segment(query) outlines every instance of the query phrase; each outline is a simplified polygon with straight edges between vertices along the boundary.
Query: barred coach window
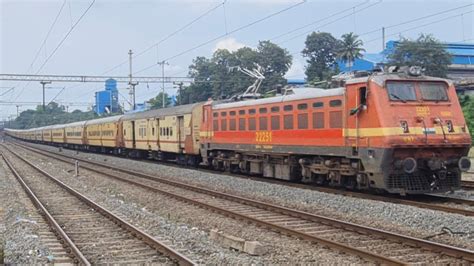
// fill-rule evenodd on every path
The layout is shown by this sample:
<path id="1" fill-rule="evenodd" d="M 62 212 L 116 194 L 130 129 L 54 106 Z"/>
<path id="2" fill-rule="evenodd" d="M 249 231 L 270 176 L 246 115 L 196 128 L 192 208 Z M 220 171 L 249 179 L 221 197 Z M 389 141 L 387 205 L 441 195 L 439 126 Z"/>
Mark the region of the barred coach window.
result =
<path id="1" fill-rule="evenodd" d="M 322 112 L 314 112 L 313 115 L 313 128 L 316 129 L 324 128 L 324 113 Z"/>
<path id="2" fill-rule="evenodd" d="M 285 115 L 284 118 L 284 129 L 293 129 L 293 115 Z"/>
<path id="3" fill-rule="evenodd" d="M 306 114 L 298 114 L 298 129 L 308 129 L 308 114 L 304 113 Z"/>
<path id="4" fill-rule="evenodd" d="M 249 121 L 249 130 L 256 130 L 256 119 L 254 118 L 249 118 L 248 123 Z"/>
<path id="5" fill-rule="evenodd" d="M 279 130 L 280 128 L 280 116 L 272 116 L 271 119 L 271 129 L 274 130 Z"/>
<path id="6" fill-rule="evenodd" d="M 236 119 L 230 119 L 229 122 L 229 130 L 231 131 L 235 131 L 236 129 Z"/>
<path id="7" fill-rule="evenodd" d="M 239 130 L 241 131 L 245 131 L 246 129 L 245 122 L 245 118 L 239 118 Z"/>
<path id="8" fill-rule="evenodd" d="M 259 130 L 267 130 L 268 125 L 268 121 L 267 117 L 259 117 Z"/>
<path id="9" fill-rule="evenodd" d="M 330 128 L 342 128 L 342 112 L 340 111 L 332 111 L 334 112 L 330 112 Z"/>

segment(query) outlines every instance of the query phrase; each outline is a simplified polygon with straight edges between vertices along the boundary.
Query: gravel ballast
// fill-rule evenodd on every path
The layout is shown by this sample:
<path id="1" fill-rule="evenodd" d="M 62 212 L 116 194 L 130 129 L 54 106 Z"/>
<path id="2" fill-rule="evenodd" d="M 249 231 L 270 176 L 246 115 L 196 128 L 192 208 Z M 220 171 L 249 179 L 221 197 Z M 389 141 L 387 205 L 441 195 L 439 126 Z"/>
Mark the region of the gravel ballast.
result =
<path id="1" fill-rule="evenodd" d="M 365 263 L 358 258 L 327 249 L 316 244 L 312 244 L 275 233 L 265 229 L 242 223 L 232 219 L 171 199 L 167 197 L 95 174 L 81 169 L 81 175 L 77 178 L 73 176 L 72 165 L 61 163 L 52 163 L 53 160 L 16 149 L 26 158 L 34 161 L 42 168 L 61 179 L 100 204 L 159 239 L 167 241 L 174 247 L 181 249 L 182 253 L 199 263 L 212 264 L 237 264 L 314 263 L 355 263 L 360 264 Z M 215 228 L 224 231 L 228 234 L 246 239 L 259 241 L 270 250 L 265 256 L 251 256 L 245 253 L 223 247 L 209 239 L 209 231 Z"/>
<path id="2" fill-rule="evenodd" d="M 2 160 L 0 164 L 0 202 L 2 203 L 0 207 L 0 241 L 2 241 L 0 248 L 4 247 L 4 264 L 23 264 L 27 265 L 48 263 L 52 258 L 48 247 L 42 244 L 38 232 L 40 229 L 47 230 L 45 223 L 20 185 Z"/>
<path id="3" fill-rule="evenodd" d="M 244 179 L 216 173 L 216 174 L 169 166 L 148 162 L 131 160 L 122 158 L 98 154 L 81 152 L 77 155 L 75 151 L 63 149 L 64 154 L 78 156 L 82 158 L 104 162 L 133 170 L 140 171 L 175 180 L 182 181 L 223 192 L 227 192 L 267 202 L 308 211 L 365 225 L 411 235 L 417 237 L 429 237 L 439 234 L 441 235 L 429 239 L 440 242 L 473 249 L 474 234 L 470 231 L 474 228 L 474 221 L 471 217 L 397 204 L 354 198 L 274 184 Z M 58 149 L 50 146 L 38 145 L 42 148 L 58 152 Z M 458 232 L 459 234 L 451 235 L 447 233 L 440 234 L 447 231 Z"/>

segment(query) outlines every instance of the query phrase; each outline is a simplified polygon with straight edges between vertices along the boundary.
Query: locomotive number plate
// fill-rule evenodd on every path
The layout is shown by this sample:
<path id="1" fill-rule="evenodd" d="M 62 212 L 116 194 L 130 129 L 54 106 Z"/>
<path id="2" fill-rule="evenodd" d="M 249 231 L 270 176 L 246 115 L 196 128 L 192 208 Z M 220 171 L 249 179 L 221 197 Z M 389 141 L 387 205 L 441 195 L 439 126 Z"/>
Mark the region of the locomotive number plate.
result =
<path id="1" fill-rule="evenodd" d="M 265 143 L 273 141 L 272 140 L 272 132 L 270 131 L 257 131 L 255 137 L 255 141 L 257 142 L 261 142 Z"/>

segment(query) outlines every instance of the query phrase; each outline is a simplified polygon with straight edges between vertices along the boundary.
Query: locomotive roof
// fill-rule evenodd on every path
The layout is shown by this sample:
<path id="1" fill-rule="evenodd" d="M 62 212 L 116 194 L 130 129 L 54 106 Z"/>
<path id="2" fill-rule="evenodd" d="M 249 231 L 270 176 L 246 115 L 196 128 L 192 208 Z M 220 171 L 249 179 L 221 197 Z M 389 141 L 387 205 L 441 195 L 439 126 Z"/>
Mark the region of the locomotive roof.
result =
<path id="1" fill-rule="evenodd" d="M 404 73 L 399 72 L 395 73 L 380 73 L 374 74 L 370 76 L 361 77 L 348 79 L 345 84 L 350 84 L 363 83 L 367 82 L 369 79 L 374 82 L 378 84 L 379 86 L 383 86 L 385 81 L 390 80 L 397 80 L 404 81 L 402 80 L 417 81 L 438 81 L 445 82 L 451 85 L 453 81 L 445 79 L 436 77 L 422 75 L 418 76 L 411 76 Z"/>
<path id="2" fill-rule="evenodd" d="M 218 103 L 213 106 L 213 109 L 220 109 L 240 107 L 267 104 L 284 102 L 298 100 L 308 99 L 313 98 L 333 96 L 339 96 L 344 94 L 345 88 L 342 87 L 340 88 L 322 89 L 318 88 L 293 88 L 293 94 L 277 96 L 273 97 L 259 99 L 249 100 L 227 103 Z"/>
<path id="3" fill-rule="evenodd" d="M 192 103 L 194 104 L 190 104 L 170 107 L 169 108 L 155 109 L 142 112 L 133 113 L 124 115 L 122 120 L 127 120 L 142 119 L 146 118 L 159 117 L 171 115 L 179 115 L 184 114 L 191 113 L 194 108 L 198 106 L 204 104 L 202 103 Z"/>

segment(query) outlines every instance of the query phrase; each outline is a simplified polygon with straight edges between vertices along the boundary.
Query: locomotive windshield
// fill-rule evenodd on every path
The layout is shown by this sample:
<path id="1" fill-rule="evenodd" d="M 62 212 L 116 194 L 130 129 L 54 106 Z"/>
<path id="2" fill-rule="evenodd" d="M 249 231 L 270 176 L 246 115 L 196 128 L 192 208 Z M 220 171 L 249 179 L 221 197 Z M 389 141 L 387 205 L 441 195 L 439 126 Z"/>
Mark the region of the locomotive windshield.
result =
<path id="1" fill-rule="evenodd" d="M 408 82 L 390 81 L 386 83 L 386 85 L 388 94 L 391 101 L 399 101 L 404 102 L 411 101 L 415 101 L 418 99 L 425 101 L 448 101 L 447 88 L 446 84 L 439 82 Z"/>
<path id="2" fill-rule="evenodd" d="M 410 101 L 416 101 L 415 83 L 411 82 L 387 82 L 387 88 L 390 99 L 390 100 L 395 101 L 403 101 L 401 102 Z"/>
<path id="3" fill-rule="evenodd" d="M 419 87 L 420 87 L 421 96 L 423 100 L 432 101 L 446 101 L 448 100 L 447 91 L 446 85 L 443 83 L 436 83 L 422 82 Z"/>

